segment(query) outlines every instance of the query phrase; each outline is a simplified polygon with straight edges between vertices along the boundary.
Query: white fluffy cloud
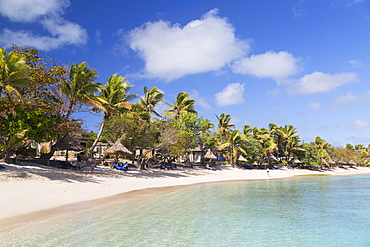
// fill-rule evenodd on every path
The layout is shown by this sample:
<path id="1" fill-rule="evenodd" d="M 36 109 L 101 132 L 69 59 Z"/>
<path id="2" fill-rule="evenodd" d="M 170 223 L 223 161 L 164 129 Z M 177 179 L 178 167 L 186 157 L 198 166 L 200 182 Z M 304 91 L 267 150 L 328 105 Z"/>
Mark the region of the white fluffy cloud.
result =
<path id="1" fill-rule="evenodd" d="M 249 48 L 248 42 L 238 40 L 235 36 L 234 29 L 227 19 L 218 17 L 217 8 L 207 13 L 200 19 L 192 21 L 183 27 L 178 24 L 172 25 L 166 21 L 149 22 L 129 32 L 129 45 L 134 51 L 138 51 L 141 57 L 145 62 L 145 71 L 147 76 L 159 78 L 169 81 L 190 74 L 214 71 L 218 70 L 228 63 L 245 55 Z"/>
<path id="2" fill-rule="evenodd" d="M 40 36 L 28 30 L 11 30 L 8 28 L 4 28 L 0 35 L 0 45 L 8 47 L 12 44 L 15 44 L 19 46 L 29 46 L 46 51 L 58 48 L 64 45 L 72 45 L 85 44 L 88 38 L 86 30 L 79 25 L 71 22 L 62 18 L 61 15 L 64 9 L 69 6 L 69 1 L 65 0 L 0 0 L 0 14 L 7 17 L 14 22 L 38 22 L 51 34 L 48 36 Z"/>
<path id="3" fill-rule="evenodd" d="M 220 92 L 215 95 L 215 98 L 217 105 L 222 106 L 240 104 L 244 102 L 244 85 L 246 84 L 236 83 L 232 83 L 227 86 Z"/>
<path id="4" fill-rule="evenodd" d="M 43 16 L 57 13 L 62 11 L 63 7 L 69 7 L 69 1 L 63 0 L 0 0 L 0 13 L 4 16 L 8 17 L 11 21 L 16 22 L 30 22 L 34 21 L 40 17 Z"/>
<path id="5" fill-rule="evenodd" d="M 360 120 L 356 120 L 348 124 L 348 127 L 351 129 L 365 129 L 370 127 L 370 124 L 367 122 Z"/>
<path id="6" fill-rule="evenodd" d="M 354 73 L 342 73 L 331 75 L 332 74 L 327 74 L 320 72 L 314 72 L 314 73 L 306 75 L 300 79 L 299 79 L 297 83 L 293 84 L 288 90 L 291 94 L 306 94 L 325 93 L 344 85 L 358 81 L 357 75 Z"/>
<path id="7" fill-rule="evenodd" d="M 298 72 L 299 68 L 299 59 L 293 57 L 293 55 L 285 51 L 277 52 L 269 51 L 263 54 L 255 55 L 235 61 L 232 65 L 232 68 L 235 73 L 245 74 L 249 74 L 255 76 L 259 78 L 271 78 L 277 80 L 285 78 L 290 76 Z"/>

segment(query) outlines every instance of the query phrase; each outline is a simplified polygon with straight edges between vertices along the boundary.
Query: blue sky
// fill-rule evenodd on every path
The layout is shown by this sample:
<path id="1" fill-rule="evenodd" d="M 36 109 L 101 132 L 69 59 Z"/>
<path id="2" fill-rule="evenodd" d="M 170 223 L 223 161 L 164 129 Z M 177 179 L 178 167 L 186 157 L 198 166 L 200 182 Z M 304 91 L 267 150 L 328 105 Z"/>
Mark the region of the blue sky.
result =
<path id="1" fill-rule="evenodd" d="M 232 122 L 239 128 L 246 124 L 255 127 L 268 127 L 269 123 L 275 123 L 282 126 L 290 124 L 297 128 L 302 139 L 307 142 L 313 141 L 317 135 L 335 146 L 341 146 L 347 143 L 369 145 L 370 138 L 370 2 L 366 0 L 323 0 L 319 1 L 297 0 L 276 1 L 272 0 L 231 0 L 227 1 L 203 0 L 172 1 L 168 0 L 110 0 L 106 1 L 90 0 L 0 0 L 0 45 L 7 48 L 13 43 L 22 46 L 34 47 L 51 57 L 60 65 L 68 65 L 85 61 L 99 72 L 99 82 L 104 83 L 110 75 L 118 73 L 135 86 L 131 92 L 141 95 L 144 87 L 156 86 L 165 93 L 165 101 L 172 102 L 180 91 L 188 92 L 197 102 L 196 109 L 202 116 L 216 123 L 215 114 L 227 113 L 233 117 Z M 85 119 L 89 129 L 96 131 L 101 118 L 97 116 L 89 116 Z M 168 109 L 166 105 L 161 105 L 158 110 Z"/>

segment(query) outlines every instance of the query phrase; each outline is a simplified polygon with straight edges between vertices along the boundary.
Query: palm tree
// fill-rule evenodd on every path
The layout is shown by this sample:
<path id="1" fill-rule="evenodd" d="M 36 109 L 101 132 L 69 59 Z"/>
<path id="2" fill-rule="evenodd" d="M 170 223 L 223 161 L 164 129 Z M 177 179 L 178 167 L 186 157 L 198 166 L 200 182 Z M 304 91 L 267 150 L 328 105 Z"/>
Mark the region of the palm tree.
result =
<path id="1" fill-rule="evenodd" d="M 281 127 L 279 132 L 281 137 L 282 143 L 280 144 L 282 149 L 283 154 L 286 155 L 287 160 L 289 157 L 290 159 L 290 155 L 293 151 L 298 150 L 299 144 L 300 146 L 300 141 L 299 136 L 297 132 L 296 128 L 291 125 L 285 125 L 282 129 Z"/>
<path id="2" fill-rule="evenodd" d="M 206 119 L 202 119 L 199 133 L 199 143 L 201 143 L 201 145 L 205 145 L 206 147 L 214 150 L 217 144 L 217 140 L 216 138 L 212 133 L 211 129 L 215 128 L 214 127 L 214 125 L 210 120 Z"/>
<path id="3" fill-rule="evenodd" d="M 242 134 L 240 134 L 239 130 L 233 130 L 230 134 L 226 142 L 220 145 L 219 148 L 220 149 L 222 150 L 226 148 L 229 148 L 230 154 L 230 160 L 231 164 L 234 164 L 240 152 L 246 154 L 247 154 L 245 150 L 243 149 L 242 145 L 245 140 L 245 136 Z"/>
<path id="4" fill-rule="evenodd" d="M 163 114 L 163 117 L 168 116 L 175 115 L 177 119 L 183 111 L 184 112 L 197 113 L 195 109 L 194 108 L 196 102 L 194 101 L 196 100 L 191 99 L 189 94 L 185 92 L 180 92 L 177 96 L 176 100 L 175 100 L 173 105 L 167 103 L 170 107 L 170 109 L 165 111 L 167 111 L 167 113 Z"/>
<path id="5" fill-rule="evenodd" d="M 300 144 L 300 139 L 298 134 L 296 128 L 291 125 L 286 125 L 283 127 L 278 126 L 280 125 L 274 124 L 270 124 L 270 132 L 276 143 L 278 149 L 278 153 L 286 157 L 287 161 L 290 155 L 293 151 L 302 150 L 299 148 Z"/>
<path id="6" fill-rule="evenodd" d="M 259 142 L 261 144 L 264 151 L 264 157 L 266 158 L 276 150 L 277 146 L 272 136 L 271 137 L 270 131 L 265 128 L 263 128 L 259 129 L 255 127 L 252 132 L 252 134 L 253 138 Z"/>
<path id="7" fill-rule="evenodd" d="M 144 96 L 140 98 L 140 103 L 144 108 L 153 113 L 159 117 L 161 117 L 161 115 L 156 111 L 155 110 L 155 106 L 156 108 L 157 104 L 163 101 L 164 95 L 158 88 L 154 87 L 153 87 L 148 90 L 148 89 L 145 85 L 144 90 Z"/>
<path id="8" fill-rule="evenodd" d="M 249 135 L 253 133 L 253 127 L 252 127 L 248 125 L 244 125 L 243 128 L 243 134 L 245 135 Z"/>
<path id="9" fill-rule="evenodd" d="M 135 94 L 129 94 L 129 90 L 134 86 L 129 84 L 127 81 L 124 81 L 124 78 L 115 74 L 109 77 L 106 85 L 101 86 L 100 91 L 100 95 L 94 98 L 94 106 L 96 110 L 103 111 L 104 115 L 97 137 L 91 147 L 90 152 L 92 152 L 100 139 L 104 128 L 105 122 L 109 119 L 112 114 L 122 115 L 121 110 L 130 110 L 132 105 L 129 101 L 130 100 L 138 96 Z"/>
<path id="10" fill-rule="evenodd" d="M 9 103 L 13 104 L 13 95 L 17 99 L 21 99 L 21 95 L 16 88 L 16 86 L 25 85 L 28 81 L 25 73 L 28 69 L 25 57 L 19 55 L 13 52 L 8 52 L 4 49 L 0 49 L 0 97 L 4 93 L 7 98 Z"/>
<path id="11" fill-rule="evenodd" d="M 323 163 L 325 159 L 325 158 L 329 157 L 328 151 L 330 146 L 330 144 L 328 143 L 319 136 L 318 135 L 315 139 L 315 142 L 314 142 L 317 149 L 318 155 L 320 158 Z"/>
<path id="12" fill-rule="evenodd" d="M 222 113 L 220 116 L 220 117 L 216 115 L 216 117 L 218 120 L 218 127 L 217 132 L 221 137 L 222 138 L 228 138 L 228 137 L 232 131 L 231 129 L 235 128 L 235 126 L 230 124 L 229 123 L 232 118 L 229 114 Z"/>
<path id="13" fill-rule="evenodd" d="M 94 105 L 94 100 L 95 92 L 98 91 L 100 84 L 98 83 L 94 83 L 97 77 L 97 73 L 95 69 L 89 69 L 86 62 L 82 62 L 81 64 L 72 64 L 69 69 L 67 76 L 67 79 L 62 79 L 59 85 L 59 89 L 62 95 L 63 99 L 66 103 L 66 112 L 63 117 L 65 121 L 69 120 L 71 114 L 76 111 L 76 107 L 85 104 L 90 105 Z M 51 150 L 48 154 L 44 154 L 42 157 L 47 160 L 51 158 L 55 150 L 53 145 Z M 58 140 L 63 137 L 67 134 L 62 132 L 57 134 L 59 134 Z"/>
<path id="14" fill-rule="evenodd" d="M 74 111 L 74 107 L 79 103 L 83 103 L 93 105 L 94 103 L 93 101 L 94 93 L 99 90 L 100 83 L 94 83 L 98 75 L 96 69 L 89 69 L 86 62 L 82 62 L 81 64 L 72 64 L 68 72 L 68 80 L 62 80 L 60 87 L 61 91 L 68 101 L 67 112 L 64 119 L 69 119 L 70 115 Z"/>

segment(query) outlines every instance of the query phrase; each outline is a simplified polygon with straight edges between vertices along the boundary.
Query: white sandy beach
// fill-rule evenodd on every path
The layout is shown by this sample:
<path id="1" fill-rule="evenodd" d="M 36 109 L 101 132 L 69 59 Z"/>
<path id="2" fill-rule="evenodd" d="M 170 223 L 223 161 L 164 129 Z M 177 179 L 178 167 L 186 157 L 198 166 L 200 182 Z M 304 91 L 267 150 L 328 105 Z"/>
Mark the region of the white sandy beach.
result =
<path id="1" fill-rule="evenodd" d="M 286 169 L 270 170 L 268 175 L 266 170 L 241 170 L 228 166 L 224 166 L 216 171 L 207 170 L 199 168 L 192 169 L 188 168 L 167 171 L 152 169 L 145 171 L 131 170 L 124 172 L 106 167 L 98 166 L 92 175 L 87 167 L 83 171 L 65 170 L 37 165 L 17 165 L 2 163 L 7 168 L 0 170 L 0 223 L 2 220 L 6 224 L 9 219 L 18 218 L 17 222 L 22 221 L 22 217 L 37 212 L 77 203 L 100 199 L 131 191 L 155 188 L 195 184 L 199 183 L 241 180 L 278 179 L 302 175 L 338 175 L 361 174 L 370 174 L 370 168 L 363 168 L 363 167 L 343 169 L 335 169 L 330 171 L 290 170 Z"/>

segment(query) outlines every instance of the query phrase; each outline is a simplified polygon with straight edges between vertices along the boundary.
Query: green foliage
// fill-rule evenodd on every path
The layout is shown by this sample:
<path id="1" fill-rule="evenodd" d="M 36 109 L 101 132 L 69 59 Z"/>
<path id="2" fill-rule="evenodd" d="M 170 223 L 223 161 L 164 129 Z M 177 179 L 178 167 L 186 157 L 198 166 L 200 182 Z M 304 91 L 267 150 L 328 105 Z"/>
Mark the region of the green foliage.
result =
<path id="1" fill-rule="evenodd" d="M 199 117 L 196 113 L 187 112 L 185 111 L 180 113 L 177 117 L 173 117 L 168 120 L 168 124 L 177 131 L 178 139 L 176 148 L 177 152 L 176 156 L 180 156 L 185 154 L 188 149 L 193 148 L 200 142 L 201 135 L 199 134 L 205 129 L 204 125 L 209 123 L 202 118 L 203 117 Z"/>
<path id="2" fill-rule="evenodd" d="M 29 83 L 25 75 L 30 68 L 27 66 L 25 57 L 13 51 L 8 52 L 4 49 L 0 49 L 0 96 L 3 96 L 3 93 L 7 98 L 7 99 L 11 104 L 17 99 L 22 99 L 21 95 L 15 86 L 19 86 Z"/>
<path id="3" fill-rule="evenodd" d="M 88 68 L 87 62 L 84 62 L 80 64 L 72 64 L 69 69 L 68 74 L 68 78 L 61 80 L 59 87 L 67 103 L 66 116 L 65 118 L 68 119 L 71 114 L 76 111 L 75 107 L 78 107 L 82 104 L 94 104 L 93 98 L 95 92 L 99 89 L 100 83 L 94 83 L 97 77 L 97 73 L 96 70 Z"/>
<path id="4" fill-rule="evenodd" d="M 198 115 L 194 108 L 196 103 L 187 92 L 180 92 L 172 104 L 166 103 L 170 106 L 165 115 L 170 118 L 158 120 L 151 118 L 151 112 L 160 117 L 155 109 L 159 102 L 164 102 L 164 95 L 157 87 L 150 88 L 144 87 L 143 95 L 136 104 L 130 102 L 138 96 L 130 93 L 132 86 L 124 78 L 115 74 L 109 77 L 105 85 L 96 83 L 97 71 L 88 67 L 87 63 L 73 64 L 68 68 L 45 62 L 40 56 L 37 49 L 14 47 L 9 51 L 0 48 L 0 155 L 20 152 L 32 142 L 55 141 L 66 133 L 82 131 L 82 121 L 73 118 L 75 113 L 92 109 L 103 113 L 104 117 L 98 134 L 88 133 L 84 136 L 95 140 L 92 149 L 102 136 L 106 141 L 113 142 L 119 138 L 131 149 L 158 149 L 167 159 L 185 155 L 188 150 L 200 145 L 215 150 L 219 149 L 230 157 L 230 162 L 234 162 L 241 152 L 249 160 L 256 161 L 273 154 L 285 158 L 283 163 L 290 162 L 290 158 L 297 157 L 306 164 L 318 166 L 330 159 L 337 161 L 342 160 L 347 163 L 352 160 L 358 164 L 368 165 L 370 146 L 346 144 L 345 148 L 335 148 L 318 136 L 313 143 L 302 144 L 297 129 L 291 125 L 280 126 L 274 123 L 269 125 L 269 129 L 253 127 L 247 125 L 243 126 L 242 132 L 236 129 L 230 122 L 232 118 L 229 114 L 222 113 L 217 119 L 217 130 L 214 132 L 214 125 L 208 120 Z"/>
<path id="5" fill-rule="evenodd" d="M 320 155 L 319 154 L 319 150 L 316 144 L 312 142 L 310 143 L 304 143 L 302 146 L 304 150 L 302 153 L 301 151 L 299 156 L 298 154 L 298 158 L 306 165 L 315 166 L 321 166 L 322 164 L 322 159 Z"/>
<path id="6" fill-rule="evenodd" d="M 348 143 L 346 143 L 345 148 L 348 150 L 354 150 L 355 149 L 353 145 Z"/>
<path id="7" fill-rule="evenodd" d="M 263 156 L 266 157 L 266 158 L 276 150 L 277 145 L 274 140 L 269 131 L 265 128 L 263 128 L 259 129 L 255 127 L 252 132 L 252 137 L 260 143 L 262 147 L 263 152 Z"/>
<path id="8" fill-rule="evenodd" d="M 159 128 L 157 124 L 148 122 L 133 118 L 128 118 L 121 116 L 112 116 L 105 126 L 102 136 L 103 139 L 110 143 L 114 143 L 117 139 L 121 139 L 123 144 L 129 148 L 135 147 L 139 149 L 150 149 L 158 144 Z"/>
<path id="9" fill-rule="evenodd" d="M 216 134 L 218 135 L 221 142 L 224 142 L 228 138 L 235 126 L 229 123 L 232 118 L 229 114 L 222 113 L 220 116 L 215 115 L 218 121 L 218 125 Z"/>
<path id="10" fill-rule="evenodd" d="M 12 61 L 11 71 L 3 62 L 0 66 L 3 70 L 3 76 L 0 80 L 1 87 L 0 90 L 0 138 L 2 155 L 9 155 L 17 150 L 24 148 L 32 140 L 39 142 L 52 140 L 56 138 L 60 132 L 70 130 L 76 130 L 80 128 L 80 123 L 75 120 L 69 120 L 65 118 L 64 101 L 60 98 L 59 83 L 65 72 L 64 68 L 56 66 L 47 66 L 43 59 L 39 58 L 37 50 L 16 47 L 8 53 L 2 50 L 2 55 L 8 56 L 4 61 Z M 15 145 L 11 140 L 17 139 L 20 135 L 24 139 L 19 145 Z M 12 93 L 9 93 L 9 84 L 13 88 Z M 21 63 L 17 64 L 16 60 L 21 61 Z M 9 59 L 10 56 L 14 58 Z"/>
<path id="11" fill-rule="evenodd" d="M 161 117 L 161 116 L 156 110 L 155 112 L 155 107 L 159 104 L 157 103 L 163 102 L 164 95 L 158 88 L 154 87 L 153 87 L 149 89 L 145 86 L 144 89 L 144 96 L 140 98 L 140 104 L 150 113 L 154 113 L 156 116 Z"/>
<path id="12" fill-rule="evenodd" d="M 103 85 L 99 88 L 100 94 L 99 96 L 93 96 L 90 103 L 94 106 L 94 111 L 102 111 L 104 114 L 103 122 L 101 124 L 97 137 L 91 147 L 91 150 L 93 150 L 97 144 L 101 137 L 106 123 L 112 116 L 135 116 L 141 118 L 137 116 L 140 115 L 142 111 L 139 106 L 135 108 L 136 112 L 132 110 L 132 105 L 129 100 L 136 98 L 138 96 L 135 94 L 128 94 L 133 85 L 129 85 L 129 83 L 122 77 L 115 74 L 108 78 L 107 84 Z"/>
<path id="13" fill-rule="evenodd" d="M 193 113 L 197 113 L 195 110 L 194 105 L 195 107 L 195 101 L 188 96 L 190 96 L 188 93 L 184 92 L 180 92 L 177 96 L 176 100 L 173 103 L 173 105 L 167 103 L 170 107 L 170 109 L 162 116 L 170 116 L 174 115 L 177 117 L 179 117 L 181 113 L 186 112 Z"/>
<path id="14" fill-rule="evenodd" d="M 242 145 L 243 149 L 245 150 L 247 155 L 246 156 L 247 159 L 253 162 L 255 161 L 259 161 L 263 158 L 264 154 L 263 145 L 251 136 L 247 136 L 246 135 L 245 140 Z"/>
<path id="15" fill-rule="evenodd" d="M 228 149 L 230 157 L 230 163 L 233 164 L 235 163 L 239 153 L 247 154 L 248 153 L 244 150 L 243 145 L 246 140 L 244 135 L 239 133 L 241 132 L 238 130 L 233 130 L 229 136 L 227 141 L 221 144 L 219 147 L 220 150 Z"/>

